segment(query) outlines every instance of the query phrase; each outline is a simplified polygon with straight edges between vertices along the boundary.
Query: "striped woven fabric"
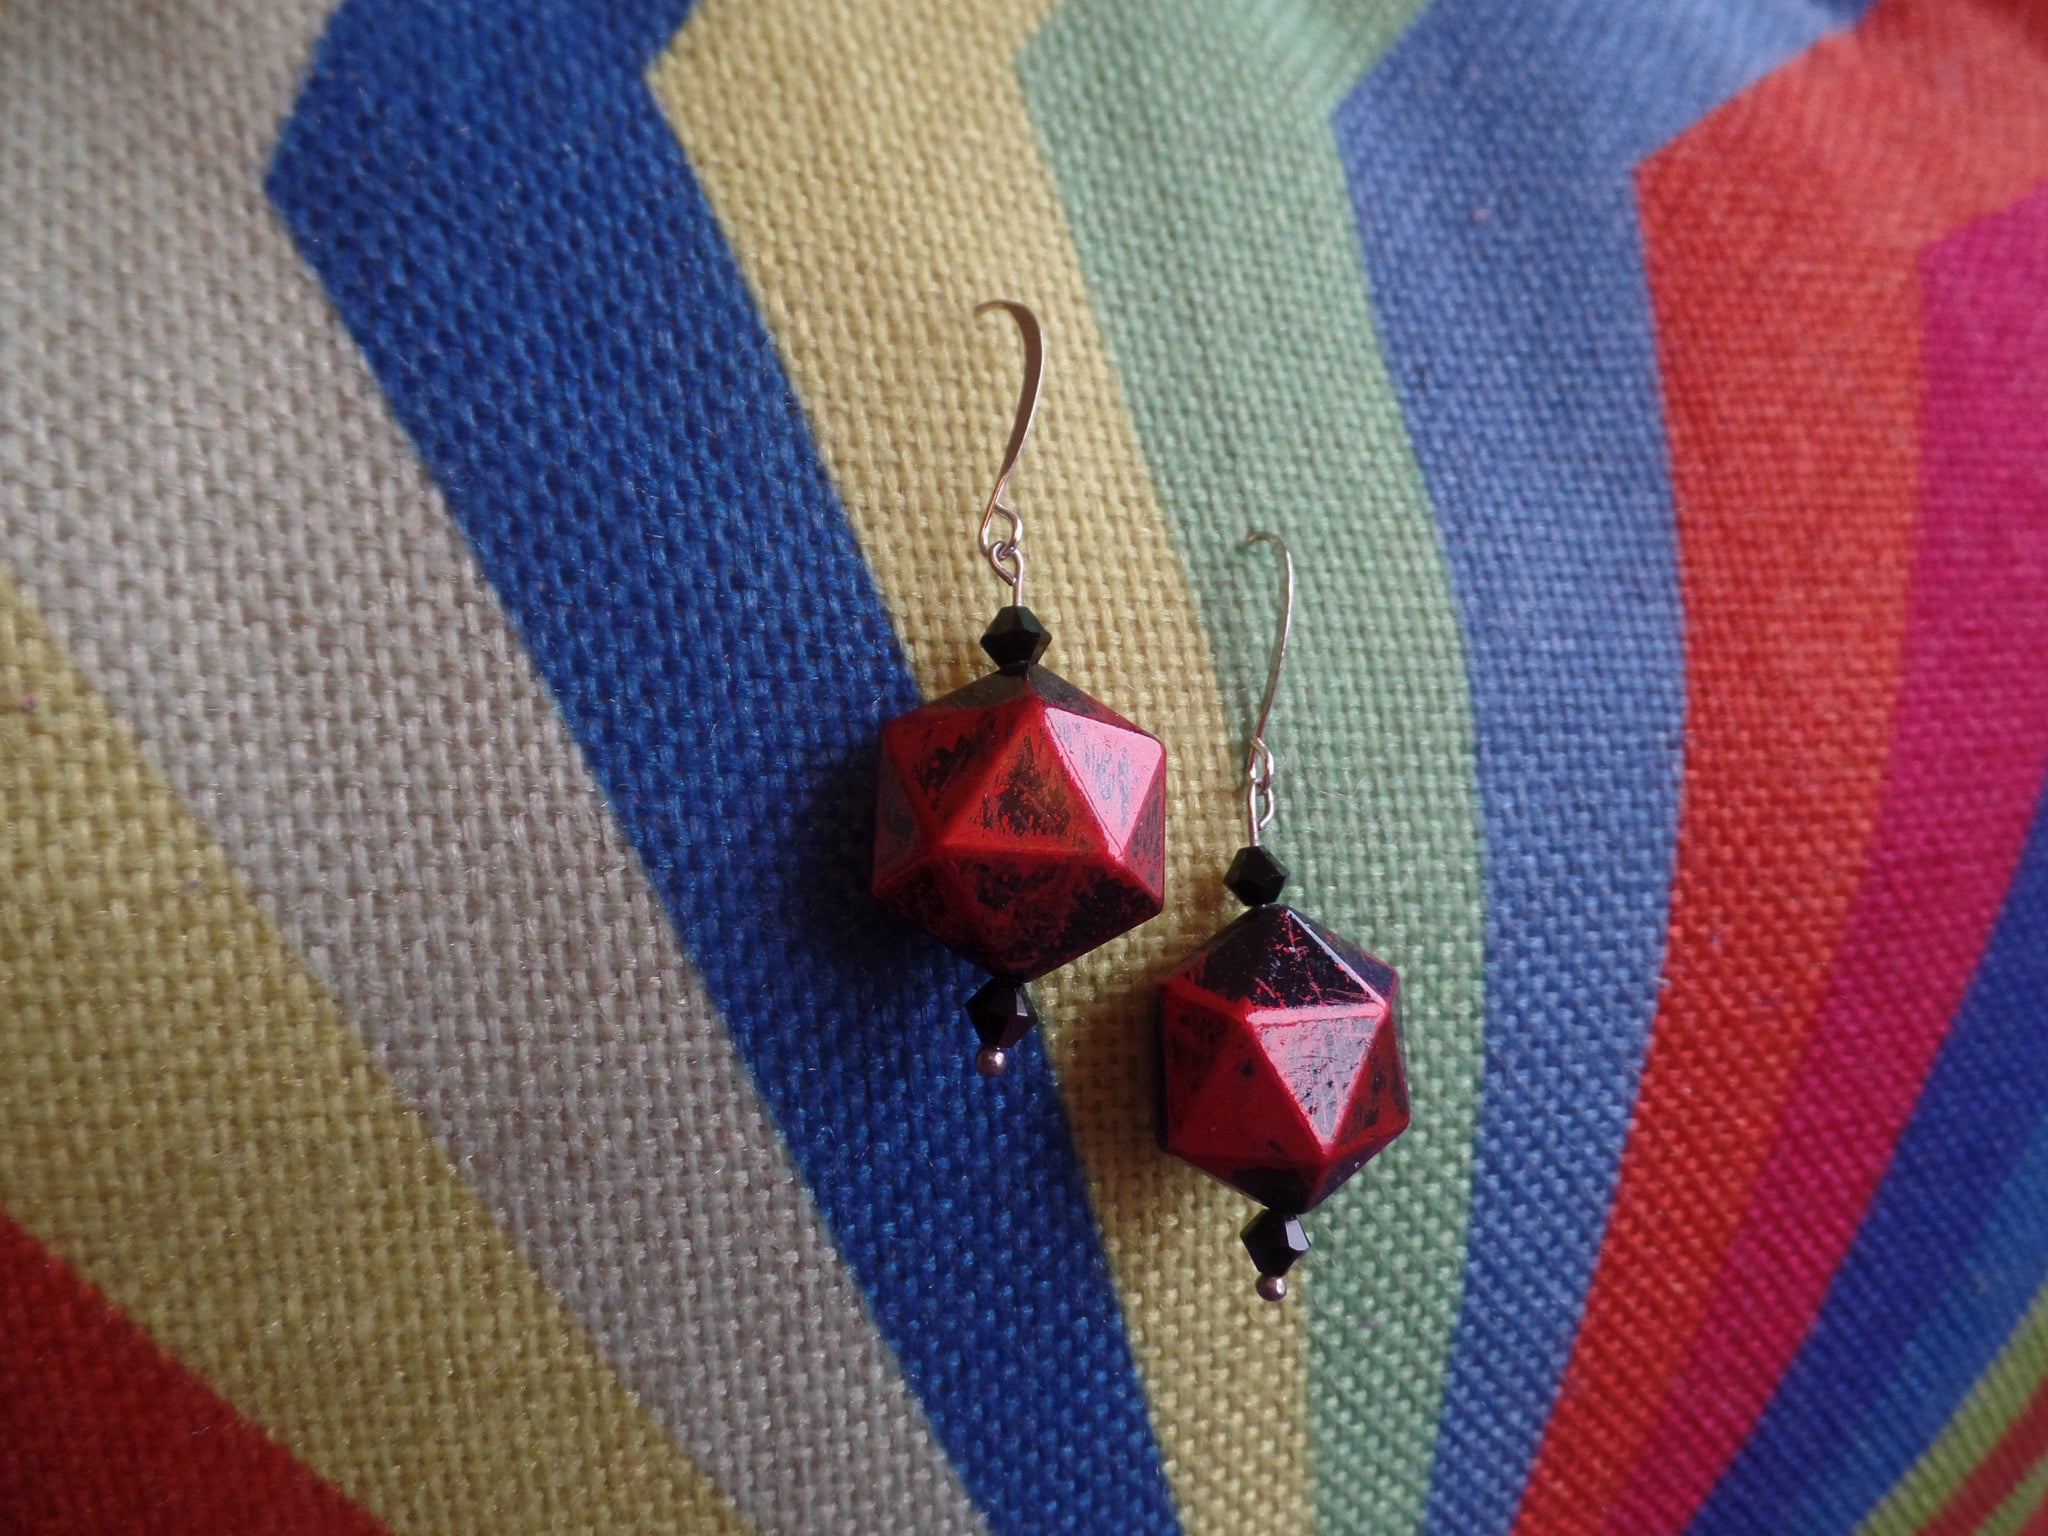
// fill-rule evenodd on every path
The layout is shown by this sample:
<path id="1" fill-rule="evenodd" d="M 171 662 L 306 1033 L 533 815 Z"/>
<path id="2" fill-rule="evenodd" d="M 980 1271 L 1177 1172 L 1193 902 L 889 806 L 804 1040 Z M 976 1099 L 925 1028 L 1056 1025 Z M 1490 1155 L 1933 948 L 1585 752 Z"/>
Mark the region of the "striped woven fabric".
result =
<path id="1" fill-rule="evenodd" d="M 0 0 L 0 1532 L 1255 1536 L 2048 1536 L 2048 7 L 2006 0 Z M 997 1083 L 968 1071 L 967 971 L 865 893 L 878 724 L 979 671 L 974 639 L 1000 598 L 971 544 L 1016 389 L 1016 344 L 969 311 L 996 294 L 1028 301 L 1047 324 L 1048 392 L 1015 491 L 1060 672 L 1166 740 L 1174 763 L 1166 914 L 1043 983 L 1044 1028 Z M 1236 1237 L 1246 1203 L 1154 1145 L 1150 985 L 1226 918 L 1240 748 L 1270 641 L 1270 568 L 1241 549 L 1253 523 L 1290 539 L 1304 597 L 1272 741 L 1286 773 L 1274 839 L 1310 912 L 1401 967 L 1415 1128 L 1321 1211 L 1296 1300 L 1265 1306 Z"/>

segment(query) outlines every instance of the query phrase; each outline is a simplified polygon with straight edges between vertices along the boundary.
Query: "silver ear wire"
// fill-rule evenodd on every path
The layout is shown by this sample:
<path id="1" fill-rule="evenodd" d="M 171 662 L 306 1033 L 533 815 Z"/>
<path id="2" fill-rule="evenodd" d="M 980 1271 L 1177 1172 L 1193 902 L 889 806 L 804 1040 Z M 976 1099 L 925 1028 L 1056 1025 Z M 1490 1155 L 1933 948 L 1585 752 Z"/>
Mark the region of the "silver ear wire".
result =
<path id="1" fill-rule="evenodd" d="M 977 318 L 998 308 L 1009 313 L 1019 328 L 1025 351 L 1025 372 L 1023 386 L 1002 464 L 985 509 L 978 533 L 979 548 L 998 577 L 1011 586 L 1013 606 L 1023 605 L 1024 561 L 1022 550 L 1023 523 L 1021 516 L 1002 499 L 1033 425 L 1041 387 L 1043 364 L 1043 339 L 1038 320 L 1028 307 L 1014 300 L 998 299 L 979 304 L 974 311 Z M 995 535 L 995 519 L 1000 516 L 1007 520 L 1007 533 L 999 539 Z"/>
<path id="2" fill-rule="evenodd" d="M 1263 830 L 1272 820 L 1276 810 L 1275 785 L 1278 762 L 1264 739 L 1274 705 L 1289 645 L 1295 598 L 1295 570 L 1291 551 L 1281 535 L 1268 531 L 1253 531 L 1245 541 L 1246 546 L 1261 542 L 1273 544 L 1280 552 L 1284 566 L 1280 621 L 1265 692 L 1249 745 L 1246 762 L 1246 808 L 1249 846 L 1259 847 Z"/>

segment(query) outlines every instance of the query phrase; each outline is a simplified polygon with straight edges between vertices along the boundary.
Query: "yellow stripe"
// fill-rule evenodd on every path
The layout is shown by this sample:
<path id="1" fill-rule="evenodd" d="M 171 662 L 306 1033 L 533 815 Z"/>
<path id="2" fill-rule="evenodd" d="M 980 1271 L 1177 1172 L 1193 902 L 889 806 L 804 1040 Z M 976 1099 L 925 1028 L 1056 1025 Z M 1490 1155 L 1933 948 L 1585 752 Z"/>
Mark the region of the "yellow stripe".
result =
<path id="1" fill-rule="evenodd" d="M 148 762 L 54 643 L 11 578 L 0 570 L 0 1104 L 0 1201 L 156 1339 L 351 1498 L 401 1532 L 743 1532 L 704 1478 L 673 1448 L 515 1251 L 374 1065 L 337 1010 Z"/>
<path id="2" fill-rule="evenodd" d="M 1090 302 L 1075 247 L 1014 72 L 1014 59 L 1050 0 L 705 0 L 650 77 L 725 228 L 777 344 L 922 687 L 935 694 L 985 669 L 974 642 L 1005 593 L 973 552 L 973 529 L 1003 446 L 1021 365 L 1006 319 L 972 320 L 974 302 L 1001 295 L 1029 302 L 1046 324 L 1048 363 L 1043 409 L 1010 497 L 1027 518 L 1028 601 L 1055 632 L 1050 665 L 1168 742 L 1172 769 L 1169 909 L 1161 919 L 1060 973 L 1042 988 L 1050 1050 L 1069 1107 L 1178 1507 L 1195 1536 L 1306 1532 L 1310 1527 L 1304 1308 L 1260 1304 L 1236 1232 L 1250 1208 L 1235 1194 L 1164 1157 L 1152 1142 L 1150 981 L 1229 917 L 1219 875 L 1238 842 L 1234 744 L 1206 640 Z"/>

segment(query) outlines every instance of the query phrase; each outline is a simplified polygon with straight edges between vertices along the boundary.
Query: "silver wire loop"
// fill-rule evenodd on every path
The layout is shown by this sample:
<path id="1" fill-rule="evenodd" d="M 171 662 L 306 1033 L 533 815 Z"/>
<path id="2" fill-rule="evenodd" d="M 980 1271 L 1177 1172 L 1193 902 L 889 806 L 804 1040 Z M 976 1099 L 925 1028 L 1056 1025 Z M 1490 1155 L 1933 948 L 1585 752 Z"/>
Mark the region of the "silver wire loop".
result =
<path id="1" fill-rule="evenodd" d="M 975 306 L 976 318 L 999 308 L 1009 313 L 1019 328 L 1024 347 L 1025 365 L 1023 386 L 1002 464 L 984 511 L 978 534 L 979 549 L 999 579 L 1010 585 L 1013 605 L 1022 606 L 1025 568 L 1022 541 L 1024 529 L 1022 517 L 1002 499 L 1031 430 L 1039 398 L 1043 368 L 1043 342 L 1039 322 L 1028 306 L 1014 300 L 996 299 Z M 994 525 L 999 516 L 1006 520 L 1006 533 L 997 538 Z"/>
<path id="2" fill-rule="evenodd" d="M 1246 547 L 1263 542 L 1277 546 L 1283 560 L 1283 579 L 1280 621 L 1264 695 L 1249 744 L 1245 766 L 1248 839 L 1250 846 L 1260 846 L 1262 830 L 1272 822 L 1276 808 L 1277 761 L 1265 739 L 1290 641 L 1295 598 L 1295 568 L 1290 548 L 1280 535 L 1269 531 L 1253 531 L 1244 542 Z"/>

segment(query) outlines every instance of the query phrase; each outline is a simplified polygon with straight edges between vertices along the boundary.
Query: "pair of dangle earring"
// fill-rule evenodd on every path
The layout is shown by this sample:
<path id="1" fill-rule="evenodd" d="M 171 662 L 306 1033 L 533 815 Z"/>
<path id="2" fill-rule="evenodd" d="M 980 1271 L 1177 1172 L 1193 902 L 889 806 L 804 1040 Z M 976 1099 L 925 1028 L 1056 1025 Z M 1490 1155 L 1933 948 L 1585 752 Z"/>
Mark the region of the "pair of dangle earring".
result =
<path id="1" fill-rule="evenodd" d="M 1161 742 L 1039 664 L 1051 636 L 1024 602 L 1023 520 L 1003 498 L 1033 424 L 1043 371 L 1043 341 L 1036 317 L 1022 304 L 1000 299 L 977 307 L 976 316 L 1001 308 L 1018 324 L 1025 350 L 1025 379 L 1008 444 L 979 528 L 979 550 L 1011 594 L 980 640 L 997 671 L 886 723 L 881 733 L 871 890 L 880 901 L 988 971 L 992 978 L 964 1004 L 981 1044 L 976 1063 L 983 1076 L 1001 1075 L 1011 1050 L 1039 1021 L 1027 984 L 1160 913 L 1165 897 L 1166 753 Z"/>
<path id="2" fill-rule="evenodd" d="M 1250 540 L 1278 547 L 1284 571 L 1281 621 L 1265 692 L 1247 754 L 1245 797 L 1248 841 L 1229 866 L 1224 883 L 1249 909 L 1178 966 L 1160 986 L 1157 1009 L 1161 1071 L 1159 1133 L 1162 1148 L 1225 1182 L 1265 1207 L 1241 1235 L 1259 1273 L 1258 1293 L 1276 1303 L 1287 1296 L 1286 1273 L 1311 1245 L 1299 1217 L 1316 1207 L 1409 1126 L 1410 1112 L 1397 1016 L 1398 977 L 1392 968 L 1278 901 L 1289 875 L 1261 842 L 1275 811 L 1276 759 L 1265 741 L 1291 634 L 1295 584 L 1292 554 L 1277 534 L 1255 533 Z"/>
<path id="3" fill-rule="evenodd" d="M 1003 498 L 1033 424 L 1043 370 L 1042 333 L 1028 307 L 998 300 L 975 310 L 1009 312 L 1023 336 L 1026 378 L 1005 454 L 979 528 L 980 552 L 1011 594 L 980 640 L 997 671 L 886 723 L 881 734 L 872 889 L 879 900 L 992 974 L 964 1006 L 981 1042 L 976 1065 L 985 1077 L 1004 1072 L 1008 1053 L 1038 1022 L 1027 984 L 1160 913 L 1164 903 L 1166 756 L 1162 743 L 1039 664 L 1051 637 L 1024 603 L 1023 521 Z M 1287 1271 L 1310 1247 L 1301 1220 L 1409 1126 L 1409 1103 L 1397 1021 L 1398 978 L 1393 969 L 1278 901 L 1289 876 L 1261 841 L 1275 814 L 1277 762 L 1265 739 L 1291 637 L 1295 584 L 1292 555 L 1277 534 L 1252 535 L 1279 548 L 1284 570 L 1281 623 L 1244 774 L 1248 841 L 1229 866 L 1224 883 L 1250 909 L 1172 971 L 1158 990 L 1161 1146 L 1264 1206 L 1242 1234 L 1267 1300 L 1284 1299 Z"/>

